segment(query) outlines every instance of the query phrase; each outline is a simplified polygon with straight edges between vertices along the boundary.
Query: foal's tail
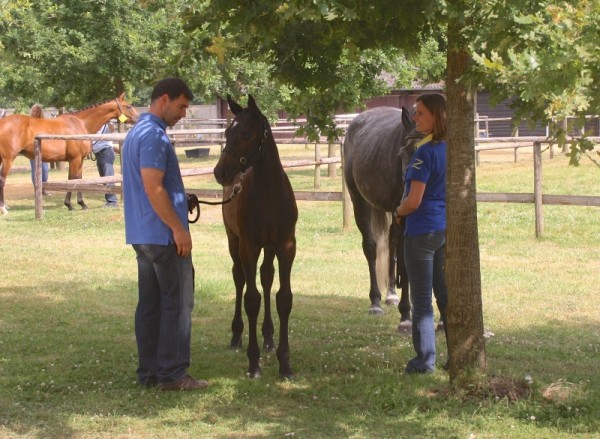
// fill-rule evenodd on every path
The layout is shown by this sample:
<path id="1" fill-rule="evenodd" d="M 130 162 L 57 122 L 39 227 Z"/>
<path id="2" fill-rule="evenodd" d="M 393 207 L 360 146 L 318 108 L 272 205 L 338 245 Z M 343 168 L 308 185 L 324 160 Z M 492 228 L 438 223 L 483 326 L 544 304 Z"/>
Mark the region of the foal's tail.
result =
<path id="1" fill-rule="evenodd" d="M 371 209 L 371 224 L 373 236 L 376 242 L 377 248 L 376 263 L 377 281 L 380 291 L 385 292 L 390 287 L 389 282 L 389 231 L 392 219 L 391 214 L 374 208 Z"/>

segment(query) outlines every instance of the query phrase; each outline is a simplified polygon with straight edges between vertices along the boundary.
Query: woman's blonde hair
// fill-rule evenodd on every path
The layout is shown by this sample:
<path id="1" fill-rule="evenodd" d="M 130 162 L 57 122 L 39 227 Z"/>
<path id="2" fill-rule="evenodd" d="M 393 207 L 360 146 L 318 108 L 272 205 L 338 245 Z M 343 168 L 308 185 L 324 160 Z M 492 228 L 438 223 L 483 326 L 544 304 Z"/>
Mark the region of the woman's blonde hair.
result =
<path id="1" fill-rule="evenodd" d="M 38 105 L 37 103 L 33 105 L 30 110 L 30 116 L 34 117 L 43 118 L 44 118 L 44 113 L 43 108 L 39 103 Z M 34 116 L 34 110 L 36 113 L 39 112 L 39 116 Z"/>
<path id="2" fill-rule="evenodd" d="M 447 130 L 446 119 L 446 100 L 442 95 L 434 93 L 422 94 L 417 98 L 417 102 L 421 102 L 432 114 L 434 118 L 434 122 L 432 136 L 434 141 L 439 141 L 445 138 Z"/>

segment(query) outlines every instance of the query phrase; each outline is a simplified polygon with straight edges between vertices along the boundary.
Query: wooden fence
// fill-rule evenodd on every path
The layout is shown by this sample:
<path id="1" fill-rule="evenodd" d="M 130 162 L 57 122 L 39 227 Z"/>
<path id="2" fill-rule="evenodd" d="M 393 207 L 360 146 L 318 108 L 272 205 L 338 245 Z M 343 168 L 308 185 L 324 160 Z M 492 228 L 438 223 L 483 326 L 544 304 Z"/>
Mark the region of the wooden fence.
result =
<path id="1" fill-rule="evenodd" d="M 533 137 L 521 138 L 476 138 L 476 153 L 483 150 L 513 148 L 518 148 L 526 146 L 533 147 L 534 167 L 534 193 L 476 193 L 477 202 L 535 203 L 535 232 L 537 237 L 542 237 L 544 224 L 542 205 L 600 206 L 600 196 L 547 195 L 542 193 L 542 144 L 549 143 L 545 138 Z M 35 219 L 43 219 L 43 204 L 42 189 L 59 191 L 109 193 L 121 194 L 122 177 L 118 175 L 111 177 L 101 177 L 86 179 L 41 183 L 41 146 L 44 139 L 108 140 L 121 143 L 125 137 L 125 133 L 112 133 L 114 134 L 58 135 L 36 135 L 34 150 L 35 156 Z M 348 229 L 352 222 L 351 201 L 342 178 L 342 192 L 300 191 L 295 192 L 297 200 L 322 201 L 343 201 L 343 221 L 344 229 Z M 315 150 L 315 160 L 301 160 L 283 163 L 284 168 L 305 167 L 315 167 L 315 187 L 319 187 L 320 166 L 325 164 L 335 168 L 336 164 L 341 163 L 341 157 L 320 158 L 319 145 L 317 142 Z M 175 145 L 188 144 L 177 137 L 178 134 L 218 134 L 222 136 L 222 130 L 212 129 L 208 130 L 180 130 L 168 133 Z M 219 199 L 222 195 L 222 190 L 189 190 L 201 198 Z M 209 168 L 182 169 L 182 176 L 211 175 L 214 170 Z M 210 143 L 222 145 L 224 141 L 221 137 Z M 300 139 L 293 143 L 313 143 Z M 600 136 L 590 139 L 600 143 Z M 113 184 L 112 189 L 104 185 Z"/>

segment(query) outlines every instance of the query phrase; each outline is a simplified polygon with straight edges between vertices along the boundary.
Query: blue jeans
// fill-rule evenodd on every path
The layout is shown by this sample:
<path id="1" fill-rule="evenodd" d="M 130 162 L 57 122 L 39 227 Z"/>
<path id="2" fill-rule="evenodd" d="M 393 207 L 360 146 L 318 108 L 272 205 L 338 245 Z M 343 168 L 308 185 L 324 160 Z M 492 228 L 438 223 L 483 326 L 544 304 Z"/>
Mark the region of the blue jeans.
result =
<path id="1" fill-rule="evenodd" d="M 42 162 L 42 183 L 43 183 L 48 181 L 49 167 L 48 163 L 46 162 Z M 30 160 L 31 172 L 31 179 L 33 184 L 35 185 L 35 160 Z"/>
<path id="2" fill-rule="evenodd" d="M 446 331 L 446 309 L 448 301 L 448 296 L 444 274 L 445 246 L 445 231 L 413 236 L 405 236 L 404 245 L 405 262 L 409 280 L 413 319 L 412 326 L 413 345 L 417 355 L 409 361 L 406 367 L 406 373 L 428 373 L 434 371 L 436 357 L 434 316 L 432 302 L 432 289 Z"/>
<path id="3" fill-rule="evenodd" d="M 183 258 L 177 255 L 175 245 L 164 245 L 134 244 L 132 248 L 136 251 L 138 268 L 138 303 L 135 314 L 135 330 L 139 362 L 137 373 L 140 384 L 147 385 L 151 384 L 176 382 L 184 376 L 190 363 L 191 327 L 191 314 L 194 304 L 194 271 L 191 256 Z"/>
<path id="4" fill-rule="evenodd" d="M 113 165 L 115 160 L 115 154 L 113 149 L 109 147 L 101 149 L 100 151 L 94 153 L 96 159 L 96 163 L 99 173 L 101 177 L 114 175 L 114 169 Z M 105 199 L 108 204 L 117 204 L 117 198 L 116 194 L 105 194 Z"/>

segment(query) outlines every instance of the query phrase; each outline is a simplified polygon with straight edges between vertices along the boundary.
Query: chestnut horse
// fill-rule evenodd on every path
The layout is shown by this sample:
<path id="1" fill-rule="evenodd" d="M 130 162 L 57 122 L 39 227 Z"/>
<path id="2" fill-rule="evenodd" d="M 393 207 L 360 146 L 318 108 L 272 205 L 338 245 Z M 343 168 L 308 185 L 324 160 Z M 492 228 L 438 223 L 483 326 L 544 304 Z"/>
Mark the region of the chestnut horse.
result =
<path id="1" fill-rule="evenodd" d="M 96 134 L 102 125 L 114 118 L 124 120 L 137 121 L 137 111 L 129 102 L 125 101 L 123 93 L 117 98 L 93 105 L 74 113 L 63 114 L 53 119 L 32 118 L 25 115 L 10 115 L 0 120 L 0 212 L 7 214 L 4 197 L 4 189 L 6 180 L 16 156 L 21 153 L 30 159 L 34 159 L 34 138 L 39 134 Z M 42 160 L 48 162 L 65 161 L 69 162 L 69 180 L 82 178 L 83 159 L 91 152 L 91 141 L 73 140 L 43 140 L 42 145 Z M 71 198 L 71 192 L 67 192 L 64 203 L 72 211 Z M 87 208 L 79 191 L 77 197 L 77 202 L 83 209 Z"/>
<path id="2" fill-rule="evenodd" d="M 248 376 L 253 379 L 262 375 L 259 362 L 260 354 L 257 338 L 257 321 L 262 298 L 255 283 L 259 254 L 264 250 L 263 262 L 260 268 L 260 279 L 264 293 L 263 350 L 274 350 L 273 334 L 274 330 L 270 307 L 271 288 L 274 278 L 274 257 L 278 260 L 280 290 L 276 293 L 276 306 L 280 323 L 279 341 L 276 352 L 279 363 L 279 375 L 285 379 L 293 379 L 293 373 L 289 363 L 288 323 L 293 301 L 290 278 L 296 251 L 295 226 L 299 215 L 292 187 L 280 161 L 278 150 L 267 119 L 258 108 L 252 96 L 248 96 L 248 108 L 243 108 L 227 96 L 229 106 L 235 118 L 225 132 L 226 145 L 214 170 L 215 179 L 224 187 L 223 196 L 227 200 L 235 189 L 236 195 L 222 207 L 223 217 L 233 264 L 232 272 L 236 291 L 235 309 L 232 325 L 232 336 L 230 347 L 236 349 L 242 346 L 243 321 L 241 311 L 243 289 L 245 284 L 244 307 L 248 319 L 249 339 L 247 354 L 249 361 Z"/>

